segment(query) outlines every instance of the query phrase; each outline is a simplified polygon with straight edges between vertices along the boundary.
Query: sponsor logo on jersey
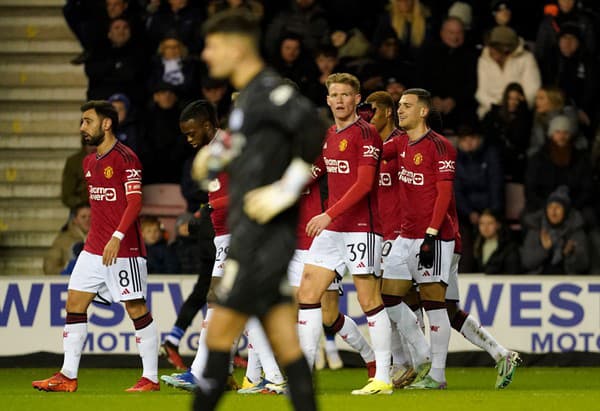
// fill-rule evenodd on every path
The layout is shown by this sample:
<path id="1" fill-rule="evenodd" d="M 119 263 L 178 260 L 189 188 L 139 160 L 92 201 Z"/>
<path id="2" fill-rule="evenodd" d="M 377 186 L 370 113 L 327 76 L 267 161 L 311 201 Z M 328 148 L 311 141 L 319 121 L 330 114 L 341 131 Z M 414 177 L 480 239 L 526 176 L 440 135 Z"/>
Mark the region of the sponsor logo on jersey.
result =
<path id="1" fill-rule="evenodd" d="M 348 145 L 348 141 L 346 139 L 342 139 L 339 143 L 338 148 L 340 152 L 344 152 L 347 149 Z"/>
<path id="2" fill-rule="evenodd" d="M 389 173 L 380 173 L 379 178 L 379 186 L 390 186 L 392 185 L 392 181 L 391 174 Z"/>
<path id="3" fill-rule="evenodd" d="M 97 187 L 90 185 L 89 188 L 89 199 L 96 201 L 102 201 L 113 202 L 117 200 L 117 197 L 115 188 L 109 187 Z"/>
<path id="4" fill-rule="evenodd" d="M 141 169 L 125 169 L 127 181 L 128 180 L 141 180 Z"/>
<path id="5" fill-rule="evenodd" d="M 423 157 L 421 153 L 414 154 L 413 161 L 415 165 L 420 165 L 422 163 L 423 159 Z"/>
<path id="6" fill-rule="evenodd" d="M 113 176 L 114 172 L 113 168 L 111 166 L 107 166 L 104 170 L 104 174 L 105 178 L 109 179 Z"/>
<path id="7" fill-rule="evenodd" d="M 329 159 L 325 158 L 324 160 L 326 165 L 327 173 L 350 174 L 350 169 L 349 163 L 347 160 L 343 160 Z"/>
<path id="8" fill-rule="evenodd" d="M 402 166 L 402 170 L 398 174 L 399 180 L 407 184 L 410 184 L 420 186 L 424 185 L 424 175 L 421 173 L 416 173 L 408 170 L 403 167 Z"/>
<path id="9" fill-rule="evenodd" d="M 90 178 L 91 176 L 91 172 L 88 170 L 85 175 L 86 178 Z"/>
<path id="10" fill-rule="evenodd" d="M 370 145 L 366 145 L 364 146 L 363 147 L 364 151 L 363 153 L 363 157 L 369 157 L 373 158 L 377 160 L 379 159 L 379 155 L 380 149 L 376 147 Z"/>
<path id="11" fill-rule="evenodd" d="M 455 161 L 453 160 L 440 160 L 439 162 L 438 160 L 439 168 L 439 172 L 454 172 L 455 170 Z"/>
<path id="12" fill-rule="evenodd" d="M 311 165 L 311 173 L 313 177 L 318 177 L 316 176 L 320 174 L 321 170 L 322 171 L 320 167 L 317 167 L 318 166 L 314 165 L 315 164 Z"/>

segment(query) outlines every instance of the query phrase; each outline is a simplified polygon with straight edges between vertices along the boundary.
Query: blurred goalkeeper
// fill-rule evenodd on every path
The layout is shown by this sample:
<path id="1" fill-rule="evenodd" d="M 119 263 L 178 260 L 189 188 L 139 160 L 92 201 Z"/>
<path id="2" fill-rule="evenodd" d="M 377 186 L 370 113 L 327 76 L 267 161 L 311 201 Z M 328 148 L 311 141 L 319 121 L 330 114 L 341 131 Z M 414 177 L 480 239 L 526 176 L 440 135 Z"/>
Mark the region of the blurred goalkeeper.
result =
<path id="1" fill-rule="evenodd" d="M 202 56 L 209 68 L 211 77 L 229 80 L 240 93 L 229 121 L 230 137 L 221 139 L 221 144 L 203 148 L 194 161 L 193 174 L 196 179 L 205 181 L 226 163 L 229 174 L 229 208 L 228 223 L 231 233 L 231 244 L 223 278 L 217 292 L 218 303 L 208 328 L 207 342 L 209 353 L 204 373 L 198 384 L 194 406 L 195 410 L 213 410 L 225 388 L 232 342 L 240 335 L 249 317 L 255 315 L 261 320 L 279 362 L 287 376 L 291 402 L 296 410 L 316 410 L 311 372 L 299 346 L 296 328 L 296 312 L 292 304 L 290 287 L 286 285 L 286 271 L 295 249 L 298 214 L 297 200 L 311 176 L 311 164 L 320 152 L 324 129 L 313 106 L 274 72 L 266 68 L 259 54 L 260 30 L 255 18 L 243 11 L 227 11 L 213 16 L 205 25 L 206 43 Z"/>

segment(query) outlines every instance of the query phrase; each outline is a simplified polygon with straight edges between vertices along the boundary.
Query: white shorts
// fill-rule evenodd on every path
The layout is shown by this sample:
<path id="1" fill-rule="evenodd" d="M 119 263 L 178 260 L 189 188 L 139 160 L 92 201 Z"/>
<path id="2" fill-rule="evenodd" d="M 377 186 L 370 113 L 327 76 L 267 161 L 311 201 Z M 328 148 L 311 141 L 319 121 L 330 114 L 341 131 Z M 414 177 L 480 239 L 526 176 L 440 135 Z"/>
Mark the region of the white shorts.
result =
<path id="1" fill-rule="evenodd" d="M 147 290 L 147 266 L 145 257 L 129 257 L 117 258 L 116 263 L 107 267 L 102 262 L 102 256 L 82 251 L 77 260 L 69 281 L 68 289 L 98 294 L 95 301 L 107 304 L 113 302 L 145 299 Z"/>
<path id="2" fill-rule="evenodd" d="M 314 239 L 306 259 L 305 263 L 325 268 L 340 273 L 344 273 L 344 265 L 350 275 L 370 275 L 381 276 L 380 266 L 381 262 L 381 255 L 382 237 L 373 233 L 361 232 L 337 232 L 324 230 L 317 236 Z"/>
<path id="3" fill-rule="evenodd" d="M 412 281 L 412 277 L 408 268 L 407 262 L 408 256 L 408 249 L 410 244 L 410 240 L 398 236 L 395 240 L 390 240 L 384 241 L 382 249 L 382 263 L 383 279 L 399 280 L 407 280 Z"/>
<path id="4" fill-rule="evenodd" d="M 304 262 L 308 254 L 308 250 L 304 250 L 296 249 L 288 267 L 288 281 L 290 286 L 298 288 L 300 287 L 304 266 Z M 336 274 L 336 277 L 326 290 L 331 291 L 339 290 L 341 287 L 341 278 L 343 275 L 343 271 L 338 277 Z"/>
<path id="5" fill-rule="evenodd" d="M 433 267 L 426 269 L 419 264 L 419 255 L 420 249 L 423 239 L 411 239 L 408 250 L 408 267 L 413 279 L 417 284 L 428 283 L 434 283 L 441 282 L 448 285 L 450 271 L 454 253 L 454 240 L 448 241 L 435 240 L 434 259 Z"/>
<path id="6" fill-rule="evenodd" d="M 231 237 L 231 234 L 226 234 L 218 236 L 214 237 L 214 242 L 216 250 L 215 261 L 212 273 L 212 277 L 223 277 L 225 264 L 225 261 L 228 255 Z"/>
<path id="7" fill-rule="evenodd" d="M 458 302 L 460 299 L 459 295 L 458 280 L 458 268 L 461 255 L 454 253 L 453 256 L 450 270 L 449 274 L 448 285 L 446 291 L 446 300 L 452 300 Z"/>

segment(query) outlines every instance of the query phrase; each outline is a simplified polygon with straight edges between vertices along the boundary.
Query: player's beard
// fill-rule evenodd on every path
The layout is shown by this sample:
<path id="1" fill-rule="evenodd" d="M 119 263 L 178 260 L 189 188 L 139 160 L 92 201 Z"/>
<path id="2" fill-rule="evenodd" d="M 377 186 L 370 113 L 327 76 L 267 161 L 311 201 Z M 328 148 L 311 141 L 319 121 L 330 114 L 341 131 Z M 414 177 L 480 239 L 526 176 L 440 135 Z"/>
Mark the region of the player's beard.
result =
<path id="1" fill-rule="evenodd" d="M 84 140 L 88 145 L 93 146 L 99 146 L 104 140 L 105 135 L 104 131 L 99 128 L 98 128 L 97 132 L 92 135 L 82 132 L 81 135 Z"/>

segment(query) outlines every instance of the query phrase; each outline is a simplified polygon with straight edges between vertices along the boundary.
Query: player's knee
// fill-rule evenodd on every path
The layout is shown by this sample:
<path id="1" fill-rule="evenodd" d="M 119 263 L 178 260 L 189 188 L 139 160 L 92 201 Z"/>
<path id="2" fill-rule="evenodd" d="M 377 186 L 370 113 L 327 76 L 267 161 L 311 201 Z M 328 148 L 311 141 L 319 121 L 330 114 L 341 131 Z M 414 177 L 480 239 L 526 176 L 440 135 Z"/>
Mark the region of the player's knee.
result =
<path id="1" fill-rule="evenodd" d="M 445 295 L 446 287 L 441 283 L 430 283 L 426 284 L 419 284 L 419 293 L 421 301 L 428 301 L 445 302 Z"/>
<path id="2" fill-rule="evenodd" d="M 301 285 L 298 291 L 298 302 L 301 304 L 315 304 L 320 302 L 321 298 L 321 293 L 316 289 L 307 285 Z"/>
<path id="3" fill-rule="evenodd" d="M 86 293 L 83 293 L 72 290 L 69 290 L 65 307 L 66 312 L 73 313 L 85 313 L 90 303 L 93 298 Z"/>
<path id="4" fill-rule="evenodd" d="M 125 304 L 126 311 L 127 311 L 130 318 L 133 319 L 139 318 L 147 313 L 148 311 L 144 300 L 139 299 L 139 300 L 126 301 Z"/>

